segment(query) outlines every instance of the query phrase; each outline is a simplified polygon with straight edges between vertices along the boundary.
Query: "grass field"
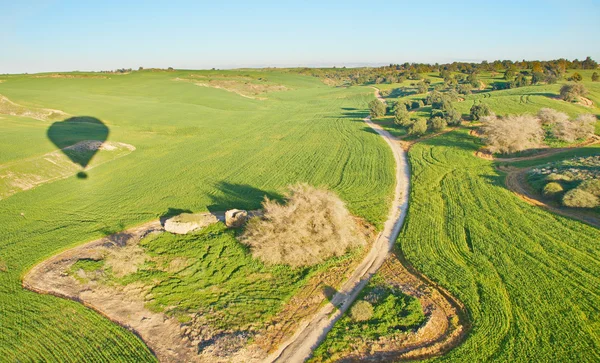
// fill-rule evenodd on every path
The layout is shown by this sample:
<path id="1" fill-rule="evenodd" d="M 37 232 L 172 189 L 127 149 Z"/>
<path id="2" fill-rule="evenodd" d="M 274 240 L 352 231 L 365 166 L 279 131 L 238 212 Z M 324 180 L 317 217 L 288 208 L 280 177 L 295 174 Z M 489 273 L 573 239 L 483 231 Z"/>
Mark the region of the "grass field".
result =
<path id="1" fill-rule="evenodd" d="M 421 271 L 448 289 L 466 305 L 473 323 L 472 330 L 464 343 L 439 359 L 443 361 L 478 361 L 519 362 L 542 361 L 564 362 L 568 361 L 591 362 L 600 360 L 600 295 L 596 286 L 600 286 L 600 232 L 595 228 L 550 213 L 522 201 L 503 186 L 503 175 L 493 169 L 492 162 L 476 158 L 473 153 L 479 146 L 478 141 L 464 130 L 458 130 L 416 144 L 408 153 L 413 173 L 409 212 L 398 242 L 409 260 Z"/>
<path id="2" fill-rule="evenodd" d="M 109 127 L 108 141 L 131 144 L 137 149 L 125 156 L 104 163 L 88 171 L 88 178 L 84 180 L 72 176 L 20 192 L 0 201 L 0 355 L 8 361 L 100 361 L 153 361 L 152 355 L 136 336 L 77 303 L 49 296 L 43 296 L 21 289 L 21 276 L 34 264 L 65 249 L 158 217 L 174 210 L 215 211 L 231 208 L 257 208 L 265 194 L 276 197 L 286 184 L 301 182 L 328 186 L 346 201 L 351 212 L 379 226 L 383 223 L 394 181 L 392 156 L 382 139 L 366 129 L 359 115 L 373 97 L 371 89 L 362 87 L 348 89 L 327 87 L 315 78 L 273 71 L 205 72 L 178 71 L 174 72 L 143 71 L 124 75 L 109 75 L 105 78 L 1 76 L 0 94 L 23 107 L 61 110 L 70 115 L 96 117 Z M 2 164 L 40 156 L 57 149 L 45 136 L 51 122 L 0 114 L 0 158 Z M 172 80 L 193 74 L 244 81 L 284 85 L 287 91 L 263 92 L 273 87 L 258 88 L 262 100 L 245 97 L 234 91 Z M 235 84 L 235 90 L 246 90 L 245 85 Z"/>

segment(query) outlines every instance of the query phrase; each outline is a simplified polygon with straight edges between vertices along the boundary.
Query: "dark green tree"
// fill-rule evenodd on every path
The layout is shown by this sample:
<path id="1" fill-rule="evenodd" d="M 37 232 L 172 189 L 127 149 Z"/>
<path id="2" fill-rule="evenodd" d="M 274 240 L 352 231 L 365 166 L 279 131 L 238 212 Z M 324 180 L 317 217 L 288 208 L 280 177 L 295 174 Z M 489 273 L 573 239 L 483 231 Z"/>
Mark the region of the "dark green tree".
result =
<path id="1" fill-rule="evenodd" d="M 473 105 L 470 110 L 470 115 L 471 121 L 479 121 L 482 117 L 491 115 L 491 110 L 488 105 L 483 103 L 478 103 L 480 104 L 473 104 Z"/>
<path id="2" fill-rule="evenodd" d="M 387 107 L 381 102 L 377 99 L 370 101 L 369 106 L 370 115 L 372 118 L 376 118 L 381 117 L 385 115 L 387 111 Z"/>

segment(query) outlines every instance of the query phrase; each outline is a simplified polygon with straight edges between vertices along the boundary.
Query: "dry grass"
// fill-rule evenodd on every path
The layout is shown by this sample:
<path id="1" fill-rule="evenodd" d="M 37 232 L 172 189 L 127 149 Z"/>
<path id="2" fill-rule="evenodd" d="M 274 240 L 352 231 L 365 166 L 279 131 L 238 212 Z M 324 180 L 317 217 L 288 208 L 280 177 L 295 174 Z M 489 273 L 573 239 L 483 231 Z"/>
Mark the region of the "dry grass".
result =
<path id="1" fill-rule="evenodd" d="M 364 244 L 364 239 L 356 232 L 356 224 L 342 201 L 333 193 L 327 190 L 313 187 L 306 184 L 300 184 L 289 187 L 285 195 L 286 205 L 266 199 L 263 203 L 264 217 L 251 219 L 240 240 L 251 248 L 253 256 L 269 264 L 287 264 L 295 267 L 313 265 L 322 262 L 331 257 L 343 255 L 349 248 Z"/>

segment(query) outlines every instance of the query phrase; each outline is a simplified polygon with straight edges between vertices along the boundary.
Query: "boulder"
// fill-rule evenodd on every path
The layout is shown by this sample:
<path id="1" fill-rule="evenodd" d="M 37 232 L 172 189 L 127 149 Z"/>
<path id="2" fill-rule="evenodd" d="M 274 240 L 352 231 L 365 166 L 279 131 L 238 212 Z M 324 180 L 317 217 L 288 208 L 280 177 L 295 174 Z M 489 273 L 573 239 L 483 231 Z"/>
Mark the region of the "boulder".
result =
<path id="1" fill-rule="evenodd" d="M 244 210 L 233 209 L 226 211 L 225 216 L 225 223 L 227 227 L 232 228 L 239 228 L 243 226 L 246 222 L 248 218 L 248 212 Z"/>
<path id="2" fill-rule="evenodd" d="M 199 213 L 195 214 L 187 213 L 183 213 L 166 220 L 164 224 L 164 229 L 169 232 L 176 234 L 185 234 L 205 227 L 218 222 L 218 218 L 214 215 L 210 213 Z"/>

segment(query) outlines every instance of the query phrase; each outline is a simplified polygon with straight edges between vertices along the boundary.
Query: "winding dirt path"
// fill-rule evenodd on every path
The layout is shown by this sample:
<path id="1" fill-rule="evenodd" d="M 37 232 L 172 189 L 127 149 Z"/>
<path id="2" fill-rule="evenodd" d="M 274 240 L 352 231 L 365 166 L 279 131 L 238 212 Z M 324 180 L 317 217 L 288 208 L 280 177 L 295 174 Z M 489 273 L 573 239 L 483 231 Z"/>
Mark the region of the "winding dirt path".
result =
<path id="1" fill-rule="evenodd" d="M 521 199 L 528 203 L 545 209 L 551 212 L 570 218 L 576 219 L 592 226 L 600 229 L 600 218 L 593 213 L 587 213 L 583 210 L 566 208 L 554 203 L 547 202 L 527 183 L 526 176 L 527 172 L 535 167 L 522 168 L 510 167 L 498 167 L 498 169 L 506 173 L 505 183 L 507 188 L 516 194 Z"/>
<path id="2" fill-rule="evenodd" d="M 303 323 L 291 339 L 286 342 L 273 354 L 267 358 L 267 362 L 284 362 L 288 363 L 303 362 L 310 357 L 313 351 L 326 336 L 336 322 L 347 310 L 370 279 L 384 263 L 396 240 L 405 217 L 408 206 L 408 200 L 410 181 L 410 172 L 405 153 L 395 138 L 382 128 L 371 121 L 369 116 L 363 120 L 385 140 L 392 150 L 396 166 L 396 183 L 394 191 L 394 198 L 383 230 L 376 239 L 370 251 L 351 276 L 327 304 L 309 321 Z M 377 90 L 376 95 L 380 101 L 385 102 Z"/>
<path id="3" fill-rule="evenodd" d="M 363 359 L 379 361 L 392 358 L 419 359 L 439 355 L 460 343 L 468 330 L 467 315 L 463 305 L 446 291 L 442 289 L 416 271 L 397 253 L 390 255 L 406 216 L 410 186 L 410 171 L 406 153 L 399 140 L 367 117 L 363 120 L 385 140 L 392 150 L 396 165 L 396 182 L 393 201 L 383 230 L 378 236 L 370 251 L 351 276 L 329 302 L 311 319 L 303 323 L 293 336 L 280 346 L 279 350 L 267 358 L 266 362 L 281 362 L 290 363 L 303 362 L 311 356 L 312 352 L 325 338 L 336 322 L 347 310 L 374 274 L 385 264 L 386 268 L 383 272 L 389 282 L 399 287 L 405 293 L 418 298 L 427 312 L 428 320 L 418 331 L 399 344 L 391 342 L 378 352 L 369 353 L 361 357 L 348 357 L 349 360 Z M 378 90 L 374 87 L 376 98 L 385 103 Z"/>

